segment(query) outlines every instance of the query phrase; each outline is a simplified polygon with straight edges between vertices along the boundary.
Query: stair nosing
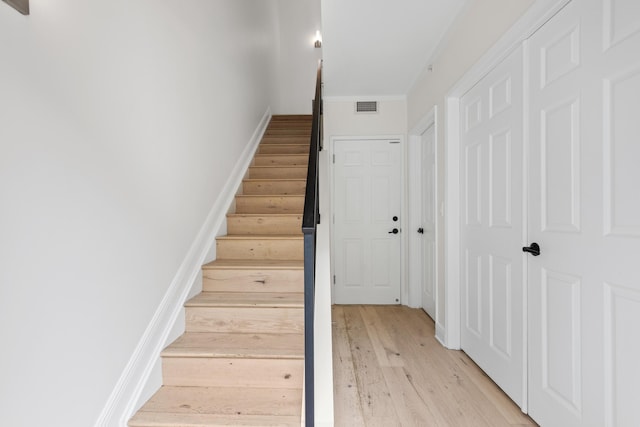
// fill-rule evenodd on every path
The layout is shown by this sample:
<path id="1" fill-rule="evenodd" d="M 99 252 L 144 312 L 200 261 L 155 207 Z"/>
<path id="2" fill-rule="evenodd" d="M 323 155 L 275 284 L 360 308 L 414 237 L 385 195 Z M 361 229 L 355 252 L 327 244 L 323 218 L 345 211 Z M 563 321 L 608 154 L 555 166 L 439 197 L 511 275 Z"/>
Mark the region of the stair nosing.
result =
<path id="1" fill-rule="evenodd" d="M 240 194 L 235 196 L 237 197 L 235 198 L 247 198 L 251 197 L 266 198 L 280 197 L 289 198 L 298 197 L 296 198 L 305 197 L 305 195 L 303 194 Z"/>
<path id="2" fill-rule="evenodd" d="M 185 332 L 182 336 L 164 349 L 160 355 L 164 358 L 227 358 L 250 359 L 279 359 L 296 360 L 304 358 L 304 351 L 303 342 L 299 344 L 301 348 L 297 349 L 287 348 L 281 349 L 271 347 L 271 352 L 262 352 L 259 350 L 266 348 L 268 349 L 269 343 L 278 338 L 282 338 L 283 334 L 273 333 L 228 333 L 206 332 Z M 232 337 L 236 340 L 240 337 L 258 337 L 262 340 L 260 349 L 259 349 L 245 348 L 241 345 L 236 348 L 231 346 L 227 349 L 220 349 L 215 347 L 215 345 L 225 341 L 227 337 Z M 184 347 L 176 343 L 182 338 L 190 338 L 198 335 L 212 337 L 215 342 L 211 343 L 212 347 L 203 350 L 201 347 Z"/>
<path id="3" fill-rule="evenodd" d="M 269 260 L 269 263 L 264 260 L 248 259 L 246 260 L 214 260 L 202 266 L 203 269 L 208 270 L 234 270 L 238 269 L 255 270 L 304 270 L 304 264 L 302 260 Z"/>
<path id="4" fill-rule="evenodd" d="M 302 240 L 304 236 L 300 236 L 292 234 L 258 234 L 250 236 L 237 234 L 230 234 L 226 235 L 217 237 L 218 240 L 250 240 L 254 239 L 259 240 L 263 239 L 266 240 Z"/>
<path id="5" fill-rule="evenodd" d="M 300 217 L 304 214 L 300 213 L 298 214 L 296 213 L 229 213 L 226 217 L 237 217 L 235 216 L 244 217 L 274 217 L 272 218 L 281 217 Z"/>
<path id="6" fill-rule="evenodd" d="M 184 303 L 185 308 L 205 307 L 203 308 L 212 307 L 259 308 L 304 308 L 304 293 L 300 292 L 235 292 L 210 292 L 204 291 Z M 232 302 L 228 301 L 200 301 L 203 295 L 207 295 L 216 296 L 241 295 L 247 298 L 247 302 L 241 301 Z M 269 296 L 281 296 L 283 295 L 290 297 L 293 301 L 284 303 L 280 301 L 260 302 L 257 303 L 251 298 Z"/>
<path id="7" fill-rule="evenodd" d="M 246 178 L 242 181 L 245 182 L 261 182 L 263 181 L 270 182 L 274 181 L 279 182 L 300 181 L 306 181 L 306 179 L 304 178 L 289 178 L 291 179 L 285 178 Z"/>
<path id="8" fill-rule="evenodd" d="M 268 168 L 272 169 L 293 168 L 307 168 L 307 165 L 251 165 L 250 168 Z M 281 178 L 279 179 L 283 179 L 285 178 Z M 302 178 L 298 178 L 296 179 L 300 179 Z"/>

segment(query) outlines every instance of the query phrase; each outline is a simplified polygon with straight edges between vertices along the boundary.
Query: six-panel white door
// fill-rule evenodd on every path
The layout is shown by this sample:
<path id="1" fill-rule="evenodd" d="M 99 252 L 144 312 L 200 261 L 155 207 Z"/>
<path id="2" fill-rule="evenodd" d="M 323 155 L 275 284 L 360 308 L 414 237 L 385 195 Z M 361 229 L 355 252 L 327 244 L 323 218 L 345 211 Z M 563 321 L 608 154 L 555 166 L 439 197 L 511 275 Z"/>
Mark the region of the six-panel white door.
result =
<path id="1" fill-rule="evenodd" d="M 401 144 L 396 140 L 336 140 L 333 147 L 334 159 L 334 266 L 335 282 L 334 302 L 338 304 L 400 304 L 401 210 Z"/>
<path id="2" fill-rule="evenodd" d="M 530 198 L 529 239 L 541 246 L 541 256 L 529 258 L 529 414 L 543 426 L 640 426 L 639 360 L 640 355 L 640 170 L 640 2 L 636 0 L 574 0 L 530 38 Z"/>
<path id="3" fill-rule="evenodd" d="M 435 129 L 435 125 L 431 125 L 421 136 L 421 216 L 421 225 L 418 231 L 421 236 L 421 251 L 422 281 L 421 286 L 422 306 L 432 319 L 436 320 L 436 297 L 435 293 L 436 271 L 436 206 L 435 194 L 436 188 Z"/>
<path id="4" fill-rule="evenodd" d="M 461 98 L 461 146 L 460 181 L 462 185 L 461 199 L 461 347 L 519 406 L 524 400 L 523 282 L 522 229 L 522 171 L 523 53 L 520 47 Z"/>

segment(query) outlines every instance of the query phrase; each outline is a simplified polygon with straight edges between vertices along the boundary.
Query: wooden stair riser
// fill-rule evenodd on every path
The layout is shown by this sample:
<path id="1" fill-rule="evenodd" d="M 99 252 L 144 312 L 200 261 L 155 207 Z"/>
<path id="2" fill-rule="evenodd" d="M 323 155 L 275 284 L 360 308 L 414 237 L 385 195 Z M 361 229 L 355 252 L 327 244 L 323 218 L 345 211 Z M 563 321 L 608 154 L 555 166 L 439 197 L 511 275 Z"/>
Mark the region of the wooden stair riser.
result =
<path id="1" fill-rule="evenodd" d="M 293 235 L 301 233 L 301 215 L 275 215 L 269 216 L 233 214 L 227 217 L 227 230 L 229 234 L 236 235 L 280 235 L 289 234 Z"/>
<path id="2" fill-rule="evenodd" d="M 259 166 L 275 166 L 280 165 L 303 166 L 308 165 L 309 158 L 308 155 L 300 154 L 302 155 L 269 155 L 259 154 L 254 157 L 254 165 Z"/>
<path id="3" fill-rule="evenodd" d="M 305 193 L 306 185 L 306 179 L 286 180 L 249 180 L 243 181 L 243 194 L 246 195 L 302 195 Z"/>
<path id="4" fill-rule="evenodd" d="M 308 156 L 310 150 L 308 142 L 302 144 L 288 143 L 276 144 L 260 144 L 258 151 L 259 154 L 305 154 Z"/>
<path id="5" fill-rule="evenodd" d="M 311 123 L 301 122 L 293 122 L 289 123 L 281 122 L 271 122 L 267 128 L 267 130 L 284 129 L 297 129 L 304 130 L 310 133 L 313 127 Z"/>
<path id="6" fill-rule="evenodd" d="M 287 388 L 292 389 L 301 388 L 304 360 L 300 359 L 207 358 L 191 357 L 164 357 L 162 361 L 162 368 L 164 385 L 171 386 L 233 387 Z"/>
<path id="7" fill-rule="evenodd" d="M 261 143 L 263 145 L 295 144 L 306 145 L 310 146 L 310 136 L 302 135 L 266 135 L 262 138 Z"/>
<path id="8" fill-rule="evenodd" d="M 271 123 L 276 122 L 287 122 L 291 121 L 293 122 L 300 121 L 312 123 L 312 114 L 279 114 L 277 115 L 273 115 L 271 119 Z"/>
<path id="9" fill-rule="evenodd" d="M 143 427 L 226 426 L 239 425 L 246 426 L 293 426 L 300 427 L 300 411 L 302 403 L 302 393 L 297 389 L 237 388 L 175 387 L 163 386 L 129 423 L 130 427 Z"/>
<path id="10" fill-rule="evenodd" d="M 277 129 L 272 130 L 267 130 L 264 135 L 263 140 L 264 141 L 266 137 L 267 141 L 272 138 L 282 138 L 280 137 L 288 138 L 303 139 L 311 143 L 311 132 L 304 130 Z"/>
<path id="11" fill-rule="evenodd" d="M 209 292 L 303 292 L 304 286 L 304 270 L 300 269 L 239 269 L 207 269 L 203 270 L 203 291 Z"/>
<path id="12" fill-rule="evenodd" d="M 257 195 L 245 195 L 236 197 L 236 213 L 241 214 L 302 214 L 304 207 L 304 196 L 279 196 Z M 230 232 L 229 234 L 234 234 Z"/>
<path id="13" fill-rule="evenodd" d="M 218 238 L 216 244 L 217 254 L 217 258 L 223 260 L 227 259 L 234 260 L 253 259 L 276 260 L 303 260 L 303 238 L 296 238 L 266 239 L 262 238 L 230 239 Z"/>
<path id="14" fill-rule="evenodd" d="M 290 166 L 286 167 L 253 166 L 249 168 L 249 178 L 254 179 L 276 178 L 283 179 L 289 178 L 294 179 L 306 179 L 307 175 L 307 167 Z"/>
<path id="15" fill-rule="evenodd" d="M 263 333 L 292 333 L 299 334 L 304 332 L 304 310 L 300 308 L 273 308 L 253 307 L 249 308 L 229 307 L 186 307 L 185 311 L 187 332 Z"/>

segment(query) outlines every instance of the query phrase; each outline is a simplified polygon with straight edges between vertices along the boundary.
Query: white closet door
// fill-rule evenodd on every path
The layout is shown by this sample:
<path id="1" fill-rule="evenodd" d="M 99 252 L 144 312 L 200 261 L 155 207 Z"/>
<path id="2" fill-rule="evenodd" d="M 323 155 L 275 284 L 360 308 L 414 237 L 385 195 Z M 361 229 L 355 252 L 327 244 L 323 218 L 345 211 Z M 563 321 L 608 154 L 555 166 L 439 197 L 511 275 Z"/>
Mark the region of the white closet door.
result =
<path id="1" fill-rule="evenodd" d="M 541 247 L 541 256 L 529 256 L 529 414 L 543 426 L 640 426 L 640 368 L 640 333 L 640 138 L 640 2 L 636 0 L 575 0 L 530 38 L 530 206 L 529 239 Z"/>
<path id="2" fill-rule="evenodd" d="M 421 136 L 421 187 L 422 191 L 421 200 L 421 226 L 419 232 L 422 238 L 421 245 L 422 277 L 422 306 L 432 319 L 436 320 L 435 305 L 436 297 L 435 293 L 436 271 L 436 202 L 435 198 L 436 188 L 435 176 L 436 172 L 435 153 L 435 125 L 431 125 Z"/>
<path id="3" fill-rule="evenodd" d="M 339 140 L 334 143 L 335 162 L 334 167 L 334 256 L 335 290 L 334 299 L 337 304 L 400 304 L 401 274 L 400 268 L 401 262 L 401 158 L 402 148 L 399 141 L 381 140 Z"/>
<path id="4" fill-rule="evenodd" d="M 461 100 L 461 213 L 461 333 L 462 349 L 519 405 L 523 404 L 525 369 L 523 359 L 523 313 L 522 194 L 523 53 L 520 47 L 463 96 Z"/>

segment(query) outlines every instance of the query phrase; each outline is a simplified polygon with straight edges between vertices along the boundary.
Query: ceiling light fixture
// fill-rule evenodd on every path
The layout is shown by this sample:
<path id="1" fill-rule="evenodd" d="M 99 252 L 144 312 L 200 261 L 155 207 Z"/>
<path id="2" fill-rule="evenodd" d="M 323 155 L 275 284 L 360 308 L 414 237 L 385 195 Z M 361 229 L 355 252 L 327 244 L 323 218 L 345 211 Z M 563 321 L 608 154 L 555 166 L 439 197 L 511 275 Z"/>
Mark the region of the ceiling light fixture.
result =
<path id="1" fill-rule="evenodd" d="M 316 48 L 321 48 L 322 46 L 322 40 L 321 35 L 319 30 L 316 31 L 314 46 Z"/>

